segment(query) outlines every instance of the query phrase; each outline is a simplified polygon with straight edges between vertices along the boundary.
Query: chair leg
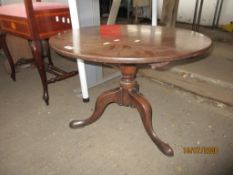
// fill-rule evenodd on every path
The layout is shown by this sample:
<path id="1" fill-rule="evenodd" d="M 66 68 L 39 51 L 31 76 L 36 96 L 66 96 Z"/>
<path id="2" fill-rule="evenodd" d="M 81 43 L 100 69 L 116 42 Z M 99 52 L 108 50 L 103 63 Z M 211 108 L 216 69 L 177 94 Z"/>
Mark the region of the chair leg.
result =
<path id="1" fill-rule="evenodd" d="M 14 62 L 8 48 L 6 41 L 6 33 L 4 32 L 0 32 L 0 43 L 5 55 L 6 55 L 7 58 L 10 65 L 11 71 L 11 77 L 15 82 L 16 80 L 15 71 Z"/>
<path id="2" fill-rule="evenodd" d="M 48 86 L 46 74 L 45 69 L 42 53 L 42 49 L 41 42 L 39 40 L 33 41 L 29 42 L 29 44 L 31 48 L 35 61 L 38 71 L 39 72 L 43 87 L 43 99 L 46 103 L 48 106 L 49 102 L 48 87 Z"/>
<path id="3" fill-rule="evenodd" d="M 52 65 L 53 67 L 54 64 L 51 57 L 51 52 L 48 39 L 45 39 L 47 40 L 43 40 L 45 41 L 45 45 L 46 53 L 48 55 L 46 55 L 48 59 L 49 65 Z"/>

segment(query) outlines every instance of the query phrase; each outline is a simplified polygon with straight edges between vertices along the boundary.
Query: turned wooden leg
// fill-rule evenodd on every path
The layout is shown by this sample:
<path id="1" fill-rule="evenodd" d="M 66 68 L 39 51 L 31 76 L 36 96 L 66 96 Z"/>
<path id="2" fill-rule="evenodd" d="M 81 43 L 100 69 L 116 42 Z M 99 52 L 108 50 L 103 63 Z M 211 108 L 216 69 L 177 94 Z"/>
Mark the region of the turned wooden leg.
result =
<path id="1" fill-rule="evenodd" d="M 93 113 L 89 118 L 82 120 L 75 120 L 70 122 L 70 128 L 78 128 L 83 127 L 92 123 L 99 119 L 103 113 L 108 104 L 112 103 L 116 103 L 120 105 L 128 106 L 132 107 L 136 107 L 139 112 L 145 129 L 152 140 L 154 142 L 161 152 L 168 156 L 173 156 L 174 153 L 171 147 L 166 143 L 159 139 L 153 128 L 152 123 L 152 110 L 150 104 L 139 92 L 139 86 L 136 80 L 136 74 L 137 70 L 135 65 L 119 65 L 121 70 L 122 76 L 120 83 L 120 87 L 114 90 L 107 91 L 101 94 L 98 98 L 95 105 L 95 109 Z"/>
<path id="2" fill-rule="evenodd" d="M 31 41 L 30 43 L 29 41 L 31 49 L 34 57 L 35 59 L 35 61 L 38 71 L 39 72 L 43 87 L 43 98 L 47 105 L 49 104 L 49 100 L 48 89 L 47 79 L 44 65 L 42 54 L 42 47 L 40 41 Z"/>
<path id="3" fill-rule="evenodd" d="M 15 71 L 14 62 L 8 48 L 6 41 L 6 33 L 4 32 L 0 32 L 0 43 L 4 52 L 4 53 L 6 56 L 10 65 L 11 71 L 11 77 L 15 82 L 16 80 Z"/>
<path id="4" fill-rule="evenodd" d="M 45 39 L 47 40 L 43 40 L 45 41 L 45 45 L 46 53 L 48 55 L 46 55 L 48 59 L 49 65 L 52 65 L 53 67 L 54 64 L 51 57 L 51 52 L 48 39 Z"/>
<path id="5" fill-rule="evenodd" d="M 159 138 L 155 132 L 152 125 L 152 111 L 150 103 L 145 99 L 142 95 L 135 91 L 132 91 L 128 93 L 130 94 L 132 101 L 132 102 L 139 112 L 145 129 L 152 140 L 157 146 L 159 150 L 161 150 L 165 155 L 169 156 L 173 156 L 174 154 L 174 153 L 171 147 L 166 143 L 159 139 Z"/>
<path id="6" fill-rule="evenodd" d="M 74 129 L 74 128 L 78 128 L 83 127 L 92 123 L 99 119 L 103 113 L 106 107 L 111 103 L 118 102 L 119 96 L 121 92 L 120 88 L 118 88 L 116 89 L 107 91 L 103 93 L 98 97 L 96 102 L 94 111 L 92 115 L 88 118 L 83 120 L 75 120 L 70 122 L 70 127 Z"/>

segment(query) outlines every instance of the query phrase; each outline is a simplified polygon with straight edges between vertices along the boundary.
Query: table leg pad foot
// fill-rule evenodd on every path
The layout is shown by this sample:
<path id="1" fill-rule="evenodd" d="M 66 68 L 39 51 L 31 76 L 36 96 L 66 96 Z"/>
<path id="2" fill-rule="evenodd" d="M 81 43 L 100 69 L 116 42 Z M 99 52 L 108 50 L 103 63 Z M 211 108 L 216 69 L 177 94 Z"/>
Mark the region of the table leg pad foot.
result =
<path id="1" fill-rule="evenodd" d="M 47 90 L 43 93 L 43 100 L 45 101 L 46 105 L 49 105 L 49 96 Z"/>
<path id="2" fill-rule="evenodd" d="M 11 73 L 11 77 L 13 81 L 16 81 L 16 78 L 15 73 Z"/>
<path id="3" fill-rule="evenodd" d="M 115 88 L 117 89 L 110 90 L 103 93 L 98 97 L 96 102 L 94 111 L 92 115 L 88 118 L 83 120 L 75 120 L 70 122 L 70 127 L 74 129 L 77 128 L 83 127 L 85 126 L 93 123 L 99 119 L 103 113 L 106 107 L 111 103 L 116 103 L 118 101 L 118 97 L 121 92 L 120 88 Z"/>
<path id="4" fill-rule="evenodd" d="M 137 92 L 131 92 L 130 95 L 132 99 L 132 102 L 136 107 L 140 114 L 144 127 L 151 139 L 155 144 L 161 152 L 167 156 L 173 156 L 174 154 L 173 150 L 168 144 L 164 142 L 158 137 L 153 128 L 152 123 L 152 110 L 149 102 L 144 98 L 142 94 L 140 94 Z"/>
<path id="5" fill-rule="evenodd" d="M 161 141 L 161 143 L 157 145 L 157 146 L 161 152 L 167 156 L 171 157 L 174 156 L 174 151 L 173 150 L 168 144 Z"/>
<path id="6" fill-rule="evenodd" d="M 69 127 L 70 125 L 70 128 L 76 129 L 77 128 L 81 128 L 85 126 L 85 124 L 83 120 L 73 120 L 75 121 L 71 121 Z"/>

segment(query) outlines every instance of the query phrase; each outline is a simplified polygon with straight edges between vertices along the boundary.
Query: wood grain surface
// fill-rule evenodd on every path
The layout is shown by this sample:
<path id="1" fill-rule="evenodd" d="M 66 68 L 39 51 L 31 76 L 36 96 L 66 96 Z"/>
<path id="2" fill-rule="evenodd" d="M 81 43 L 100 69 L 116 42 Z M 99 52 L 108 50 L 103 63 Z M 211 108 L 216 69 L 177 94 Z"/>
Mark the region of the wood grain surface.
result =
<path id="1" fill-rule="evenodd" d="M 75 58 L 79 58 L 84 60 L 96 62 L 111 63 L 134 64 L 154 63 L 163 62 L 170 62 L 170 61 L 188 58 L 204 54 L 208 51 L 212 44 L 211 39 L 200 33 L 185 29 L 161 27 L 157 26 L 155 27 L 147 25 L 105 25 L 101 26 L 80 28 L 79 30 L 67 31 L 60 33 L 50 39 L 50 46 L 57 52 L 68 57 Z"/>

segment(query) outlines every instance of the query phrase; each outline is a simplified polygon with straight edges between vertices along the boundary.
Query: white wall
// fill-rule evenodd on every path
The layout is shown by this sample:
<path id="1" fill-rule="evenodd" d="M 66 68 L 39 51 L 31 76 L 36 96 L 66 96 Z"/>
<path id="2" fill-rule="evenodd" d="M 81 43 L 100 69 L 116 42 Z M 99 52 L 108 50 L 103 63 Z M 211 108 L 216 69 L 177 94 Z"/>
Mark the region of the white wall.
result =
<path id="1" fill-rule="evenodd" d="M 80 21 L 81 26 L 92 26 L 99 25 L 100 23 L 100 15 L 99 0 L 78 0 L 79 11 Z"/>
<path id="2" fill-rule="evenodd" d="M 181 22 L 185 22 L 192 23 L 195 6 L 196 0 L 180 0 L 178 12 L 177 20 Z M 217 2 L 217 0 L 204 0 L 202 13 L 201 24 L 206 25 L 212 25 L 213 18 L 216 4 Z M 221 14 L 219 23 L 220 25 L 223 24 L 230 23 L 228 22 L 233 21 L 233 0 L 224 0 L 224 1 Z M 159 10 L 158 8 L 159 17 L 161 16 L 161 12 L 163 0 L 158 0 Z"/>
<path id="3" fill-rule="evenodd" d="M 222 8 L 222 14 L 220 19 L 220 23 L 223 24 L 230 23 L 228 22 L 233 21 L 233 0 L 225 0 L 225 1 Z"/>
<path id="4" fill-rule="evenodd" d="M 178 17 L 177 15 L 178 21 L 187 22 L 192 22 L 193 18 L 193 16 L 195 8 L 196 0 L 186 1 L 188 0 L 180 0 L 180 3 L 178 11 Z M 202 13 L 201 24 L 207 25 L 211 25 L 212 23 L 213 18 L 215 9 L 216 1 L 217 0 L 204 0 L 203 6 L 202 9 Z"/>
<path id="5" fill-rule="evenodd" d="M 180 0 L 180 2 L 178 12 L 178 21 L 191 23 L 193 19 L 193 17 L 195 5 L 196 0 Z M 206 25 L 212 25 L 212 22 L 215 8 L 217 0 L 204 0 L 202 15 L 201 24 Z M 224 2 L 220 19 L 219 24 L 224 24 L 228 23 L 233 20 L 233 0 L 224 0 Z M 90 24 L 90 21 L 85 22 L 85 20 L 92 20 L 87 16 L 90 16 L 89 12 L 90 12 L 89 8 L 87 8 L 89 2 L 84 4 L 83 1 L 92 1 L 90 0 L 78 0 L 79 4 L 83 7 L 79 10 L 81 11 L 80 13 L 82 17 L 83 15 L 82 23 Z M 92 7 L 94 10 L 93 14 L 97 14 L 99 10 L 98 0 L 91 0 L 95 2 L 93 7 L 92 5 Z M 14 2 L 21 2 L 24 0 L 2 0 L 2 4 L 6 4 Z M 158 10 L 158 15 L 160 18 L 161 13 L 161 9 L 163 0 L 158 0 L 159 9 Z M 66 3 L 69 1 L 67 0 L 45 0 L 43 1 L 52 2 L 62 2 Z"/>

